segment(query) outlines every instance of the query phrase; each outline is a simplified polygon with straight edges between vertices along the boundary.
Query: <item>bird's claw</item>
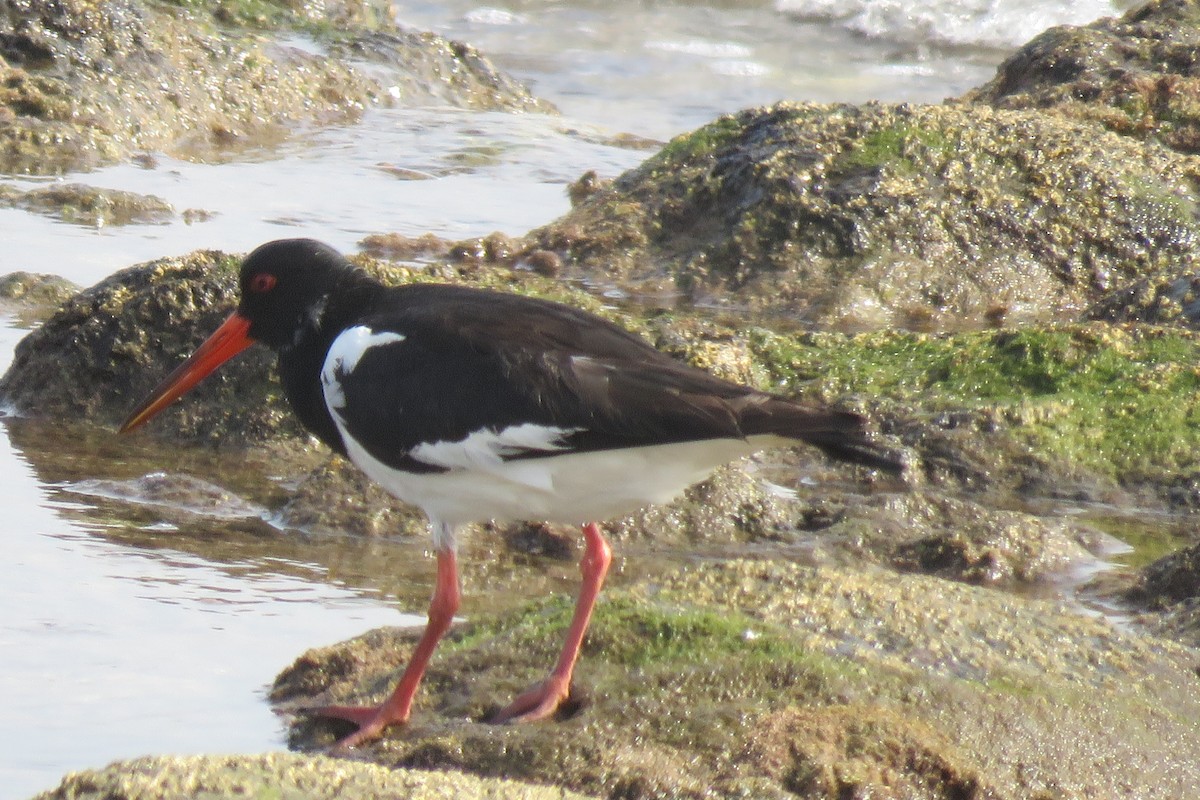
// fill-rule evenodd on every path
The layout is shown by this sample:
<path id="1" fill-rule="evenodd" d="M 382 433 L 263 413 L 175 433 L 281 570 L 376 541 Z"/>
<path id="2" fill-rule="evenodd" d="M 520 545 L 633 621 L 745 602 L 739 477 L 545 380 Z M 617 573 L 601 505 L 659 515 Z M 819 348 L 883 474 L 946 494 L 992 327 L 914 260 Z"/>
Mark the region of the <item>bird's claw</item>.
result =
<path id="1" fill-rule="evenodd" d="M 306 712 L 312 716 L 345 721 L 356 725 L 358 729 L 352 733 L 336 741 L 330 748 L 331 752 L 345 752 L 381 737 L 388 726 L 407 721 L 400 719 L 388 719 L 383 706 L 346 706 L 333 705 L 310 709 Z"/>
<path id="2" fill-rule="evenodd" d="M 554 716 L 570 702 L 572 686 L 565 681 L 551 677 L 520 694 L 507 706 L 492 716 L 488 721 L 494 724 L 520 723 L 544 720 Z"/>

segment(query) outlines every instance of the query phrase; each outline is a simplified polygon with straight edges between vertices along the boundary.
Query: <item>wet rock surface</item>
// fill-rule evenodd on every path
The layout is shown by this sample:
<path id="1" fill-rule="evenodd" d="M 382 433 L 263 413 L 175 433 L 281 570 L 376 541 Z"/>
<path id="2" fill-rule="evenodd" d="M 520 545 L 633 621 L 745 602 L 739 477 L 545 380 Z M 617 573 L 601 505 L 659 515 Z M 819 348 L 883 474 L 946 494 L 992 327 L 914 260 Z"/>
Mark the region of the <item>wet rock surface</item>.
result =
<path id="1" fill-rule="evenodd" d="M 1012 55 L 999 67 L 995 79 L 965 96 L 969 101 L 986 103 L 1001 108 L 1028 108 L 1051 110 L 1065 116 L 1096 122 L 1117 133 L 1156 142 L 1183 153 L 1200 154 L 1200 76 L 1194 55 L 1200 43 L 1200 13 L 1190 0 L 1155 0 L 1132 9 L 1120 18 L 1104 18 L 1086 26 L 1059 26 L 1046 31 Z"/>
<path id="2" fill-rule="evenodd" d="M 785 104 L 730 115 L 674 140 L 646 162 L 585 199 L 563 218 L 529 235 L 526 248 L 559 252 L 574 273 L 636 286 L 670 284 L 697 302 L 746 306 L 845 330 L 901 327 L 926 330 L 1074 320 L 1107 293 L 1133 280 L 1166 270 L 1195 270 L 1194 243 L 1200 228 L 1195 209 L 1200 164 L 1064 117 L 1029 111 L 994 111 L 983 106 L 813 105 Z"/>
<path id="3" fill-rule="evenodd" d="M 231 313 L 236 303 L 238 260 L 217 252 L 197 252 L 181 258 L 168 258 L 123 270 L 71 299 L 18 346 L 12 366 L 0 382 L 0 394 L 20 413 L 86 419 L 99 426 L 117 427 L 132 401 L 147 392 Z M 165 424 L 182 439 L 261 440 L 286 433 L 299 438 L 301 430 L 281 403 L 270 377 L 273 359 L 265 352 L 248 351 L 223 375 L 197 388 L 198 403 L 184 406 Z"/>
<path id="4" fill-rule="evenodd" d="M 384 7 L 363 3 L 337 3 L 292 7 L 286 4 L 217 2 L 186 5 L 150 4 L 132 0 L 39 2 L 0 5 L 0 22 L 7 33 L 0 41 L 0 166 L 5 172 L 44 174 L 87 170 L 149 150 L 200 160 L 226 158 L 239 149 L 285 140 L 298 125 L 353 121 L 368 105 L 438 103 L 479 109 L 551 110 L 515 81 L 500 73 L 475 48 L 430 34 L 399 28 Z M 321 54 L 286 44 L 282 30 L 314 39 Z"/>
<path id="5" fill-rule="evenodd" d="M 79 292 L 80 288 L 62 277 L 49 274 L 20 271 L 0 275 L 0 302 L 16 310 L 18 318 L 26 322 L 43 320 L 54 312 L 57 308 Z"/>
<path id="6" fill-rule="evenodd" d="M 57 218 L 65 222 L 96 228 L 112 225 L 151 224 L 169 221 L 176 214 L 170 204 L 158 197 L 111 189 L 99 189 L 80 184 L 62 184 L 21 192 L 6 186 L 0 187 L 0 205 L 17 207 Z"/>
<path id="7" fill-rule="evenodd" d="M 811 568 L 775 562 L 733 560 L 698 565 L 611 593 L 599 609 L 580 670 L 577 714 L 547 725 L 491 726 L 482 720 L 547 669 L 570 613 L 563 599 L 531 604 L 524 612 L 470 622 L 453 632 L 434 663 L 412 724 L 365 750 L 378 763 L 516 777 L 613 797 L 785 796 L 789 792 L 821 796 L 984 797 L 1186 796 L 1200 785 L 1192 754 L 1197 746 L 1195 652 L 1177 644 L 1119 632 L 1108 624 L 1047 603 L 928 577 L 867 569 Z M 376 701 L 388 690 L 415 642 L 415 634 L 379 630 L 350 642 L 304 655 L 278 678 L 271 697 L 288 710 L 331 701 Z M 345 729 L 301 716 L 292 733 L 294 747 L 322 747 Z M 1097 753 L 1106 753 L 1106 769 L 1094 769 Z M 1161 753 L 1162 741 L 1173 741 L 1172 753 Z M 1001 733 L 1018 724 L 1021 736 Z"/>
<path id="8" fill-rule="evenodd" d="M 813 545 L 817 560 L 847 564 L 880 563 L 905 571 L 924 573 L 980 585 L 1002 585 L 1012 587 L 1056 580 L 1064 572 L 1091 560 L 1102 548 L 1103 535 L 1085 525 L 1018 512 L 992 509 L 972 502 L 924 491 L 883 497 L 871 514 L 862 513 L 821 531 Z"/>
<path id="9" fill-rule="evenodd" d="M 391 770 L 374 765 L 324 757 L 276 753 L 267 755 L 170 757 L 154 756 L 117 762 L 103 769 L 72 773 L 56 788 L 38 795 L 37 800 L 136 800 L 149 797 L 176 800 L 240 796 L 280 798 L 284 800 L 310 800 L 403 797 L 415 800 L 455 797 L 490 798 L 509 800 L 583 800 L 581 795 L 550 787 L 529 785 L 507 780 L 475 778 L 466 774 Z"/>

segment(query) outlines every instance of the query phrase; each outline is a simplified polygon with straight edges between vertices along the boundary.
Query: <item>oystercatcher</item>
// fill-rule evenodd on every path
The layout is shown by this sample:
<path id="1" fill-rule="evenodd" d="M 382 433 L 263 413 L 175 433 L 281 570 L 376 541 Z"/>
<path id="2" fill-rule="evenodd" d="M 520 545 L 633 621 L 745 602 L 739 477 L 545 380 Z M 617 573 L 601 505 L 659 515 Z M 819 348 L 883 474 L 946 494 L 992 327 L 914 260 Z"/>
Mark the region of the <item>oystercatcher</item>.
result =
<path id="1" fill-rule="evenodd" d="M 402 501 L 421 507 L 430 519 L 438 572 L 425 630 L 395 690 L 379 707 L 324 706 L 313 713 L 351 721 L 359 728 L 338 744 L 348 748 L 380 736 L 387 726 L 406 722 L 426 665 L 460 605 L 454 534 L 463 523 L 487 520 L 539 520 L 581 524 L 586 548 L 581 561 L 582 586 L 560 657 L 546 680 L 520 695 L 492 721 L 517 722 L 551 717 L 569 695 L 574 665 L 612 554 L 596 522 L 669 500 L 722 464 L 766 447 L 806 442 L 836 458 L 897 472 L 901 461 L 864 434 L 863 419 L 854 414 L 810 406 L 722 380 L 672 359 L 621 327 L 581 310 L 538 299 L 453 285 L 417 284 L 389 288 L 352 265 L 331 247 L 313 240 L 295 239 L 266 243 L 247 256 L 240 271 L 240 303 L 236 311 L 129 415 L 121 432 L 140 426 L 254 341 L 277 350 L 279 377 L 290 406 L 310 431 Z"/>

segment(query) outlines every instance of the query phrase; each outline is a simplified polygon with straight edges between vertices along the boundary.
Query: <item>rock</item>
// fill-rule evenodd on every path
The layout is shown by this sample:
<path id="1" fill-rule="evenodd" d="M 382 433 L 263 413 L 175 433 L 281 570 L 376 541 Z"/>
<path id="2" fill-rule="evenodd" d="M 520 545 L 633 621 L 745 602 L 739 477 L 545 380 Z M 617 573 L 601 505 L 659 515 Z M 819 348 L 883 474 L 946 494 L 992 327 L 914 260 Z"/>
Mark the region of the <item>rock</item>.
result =
<path id="1" fill-rule="evenodd" d="M 1136 618 L 1140 625 L 1160 636 L 1166 637 L 1193 647 L 1200 647 L 1200 544 L 1191 544 L 1161 558 L 1145 567 L 1123 586 L 1117 587 L 1114 599 L 1140 612 Z"/>
<path id="2" fill-rule="evenodd" d="M 451 242 L 428 233 L 418 237 L 410 237 L 397 233 L 376 234 L 365 237 L 359 244 L 365 252 L 375 257 L 404 261 L 414 261 L 432 259 L 444 259 L 450 252 Z"/>
<path id="3" fill-rule="evenodd" d="M 913 492 L 886 497 L 868 513 L 861 513 L 818 534 L 813 549 L 818 560 L 884 563 L 905 571 L 919 572 L 982 585 L 1012 585 L 1048 581 L 1081 564 L 1094 561 L 1099 533 L 1069 521 L 1036 517 L 1030 514 L 986 508 L 982 504 L 924 492 Z"/>
<path id="4" fill-rule="evenodd" d="M 92 227 L 117 226 L 132 224 L 153 224 L 169 222 L 175 215 L 174 208 L 164 200 L 155 196 L 110 189 L 98 188 L 73 183 L 43 187 L 2 199 L 0 202 L 55 217 L 64 222 Z"/>
<path id="5" fill-rule="evenodd" d="M 230 521 L 265 518 L 266 513 L 264 508 L 236 495 L 224 488 L 195 477 L 156 472 L 131 480 L 86 479 L 62 487 L 71 493 L 90 497 L 122 501 L 157 508 L 165 516 L 197 516 L 210 518 L 217 521 Z"/>
<path id="6" fill-rule="evenodd" d="M 388 766 L 450 769 L 568 787 L 576 791 L 622 797 L 778 797 L 807 792 L 809 796 L 952 797 L 997 798 L 1127 796 L 1175 798 L 1200 792 L 1200 736 L 1193 722 L 1200 709 L 1193 650 L 1148 636 L 1135 636 L 1053 604 L 934 578 L 867 569 L 811 568 L 775 561 L 707 561 L 605 594 L 585 645 L 570 715 L 543 725 L 491 726 L 481 720 L 548 670 L 571 613 L 567 599 L 534 602 L 521 611 L 477 618 L 454 630 L 434 659 L 411 723 L 359 751 L 363 757 Z M 416 633 L 381 630 L 343 644 L 308 653 L 279 677 L 271 697 L 285 711 L 317 703 L 377 701 L 389 690 L 416 640 Z M 299 717 L 292 727 L 293 747 L 319 747 L 346 730 L 334 723 Z"/>
<path id="7" fill-rule="evenodd" d="M 135 0 L 64 0 L 6 4 L 0 15 L 6 34 L 0 44 L 0 167 L 4 172 L 48 174 L 87 170 L 147 151 L 162 151 L 178 157 L 203 160 L 286 138 L 299 122 L 322 124 L 351 121 L 370 105 L 447 103 L 470 108 L 552 111 L 552 107 L 494 68 L 475 48 L 431 34 L 399 29 L 378 5 L 342 3 L 310 4 L 293 9 L 287 4 L 238 4 L 235 0 L 159 6 Z M 315 37 L 315 52 L 283 43 L 289 34 Z M 277 38 L 252 29 L 279 28 Z"/>
<path id="8" fill-rule="evenodd" d="M 233 308 L 236 293 L 238 260 L 220 253 L 204 251 L 177 258 L 166 258 L 122 270 L 66 302 L 48 321 L 18 343 L 12 364 L 0 383 L 0 396 L 23 414 L 84 418 L 96 425 L 116 427 L 138 397 L 144 395 L 207 336 Z M 284 437 L 299 438 L 302 430 L 282 404 L 273 376 L 273 357 L 263 349 L 251 350 L 197 388 L 191 401 L 185 400 L 155 428 L 192 441 L 219 439 L 234 443 Z"/>
<path id="9" fill-rule="evenodd" d="M 738 765 L 740 782 L 758 797 L 841 797 L 850 789 L 863 796 L 894 798 L 988 798 L 999 794 L 980 777 L 980 768 L 946 734 L 902 715 L 876 707 L 851 704 L 814 709 L 790 708 L 759 718 L 746 748 L 745 761 Z"/>
<path id="10" fill-rule="evenodd" d="M 279 524 L 310 532 L 378 536 L 425 536 L 428 532 L 428 523 L 423 513 L 414 507 L 399 502 L 346 460 L 335 456 L 324 465 L 312 471 L 301 481 L 279 514 Z"/>
<path id="11" fill-rule="evenodd" d="M 1068 117 L 1098 123 L 1111 131 L 1152 142 L 1157 142 L 1184 153 L 1200 154 L 1200 72 L 1196 67 L 1195 53 L 1200 44 L 1200 14 L 1191 0 L 1154 0 L 1132 9 L 1119 19 L 1105 18 L 1083 27 L 1060 26 L 1047 30 L 1004 61 L 993 80 L 965 95 L 967 100 L 1001 108 L 1051 110 Z"/>
<path id="12" fill-rule="evenodd" d="M 245 796 L 278 798 L 284 800 L 352 800 L 357 798 L 400 797 L 416 800 L 454 797 L 496 800 L 584 800 L 582 795 L 551 787 L 530 785 L 502 779 L 481 779 L 462 774 L 411 770 L 395 770 L 345 759 L 285 753 L 258 755 L 172 757 L 152 756 L 116 762 L 105 768 L 72 773 L 55 789 L 39 794 L 34 800 L 204 800 L 208 798 Z"/>
<path id="13" fill-rule="evenodd" d="M 57 307 L 79 291 L 79 287 L 61 276 L 49 274 L 19 271 L 0 276 L 0 299 L 6 303 L 14 304 L 35 315 L 49 315 Z"/>
<path id="14" fill-rule="evenodd" d="M 524 251 L 551 250 L 563 255 L 565 272 L 628 286 L 657 285 L 666 276 L 693 301 L 778 313 L 820 326 L 853 330 L 892 327 L 940 330 L 1072 320 L 1110 291 L 1157 270 L 1196 270 L 1197 209 L 1200 163 L 1116 134 L 1098 133 L 1093 125 L 1035 111 L 998 111 L 979 105 L 820 105 L 785 103 L 726 116 L 673 140 L 643 164 L 586 196 L 564 217 L 526 236 Z"/>
<path id="15" fill-rule="evenodd" d="M 1182 274 L 1166 274 L 1139 279 L 1101 298 L 1088 312 L 1089 318 L 1117 323 L 1138 322 L 1159 325 L 1178 325 L 1194 330 L 1200 329 L 1200 275 L 1185 270 Z"/>

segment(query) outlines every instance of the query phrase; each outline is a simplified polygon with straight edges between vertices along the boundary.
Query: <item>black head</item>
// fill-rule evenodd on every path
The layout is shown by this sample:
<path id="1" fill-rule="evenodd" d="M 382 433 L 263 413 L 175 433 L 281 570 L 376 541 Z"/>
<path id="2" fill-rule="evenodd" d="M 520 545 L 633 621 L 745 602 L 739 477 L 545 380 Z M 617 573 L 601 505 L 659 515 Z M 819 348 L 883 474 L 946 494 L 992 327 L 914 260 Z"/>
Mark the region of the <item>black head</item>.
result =
<path id="1" fill-rule="evenodd" d="M 300 329 L 317 321 L 331 292 L 353 267 L 341 254 L 326 244 L 310 239 L 286 239 L 269 242 L 258 247 L 245 258 L 240 273 L 240 303 L 237 313 L 249 322 L 248 336 L 276 350 L 294 343 Z"/>

